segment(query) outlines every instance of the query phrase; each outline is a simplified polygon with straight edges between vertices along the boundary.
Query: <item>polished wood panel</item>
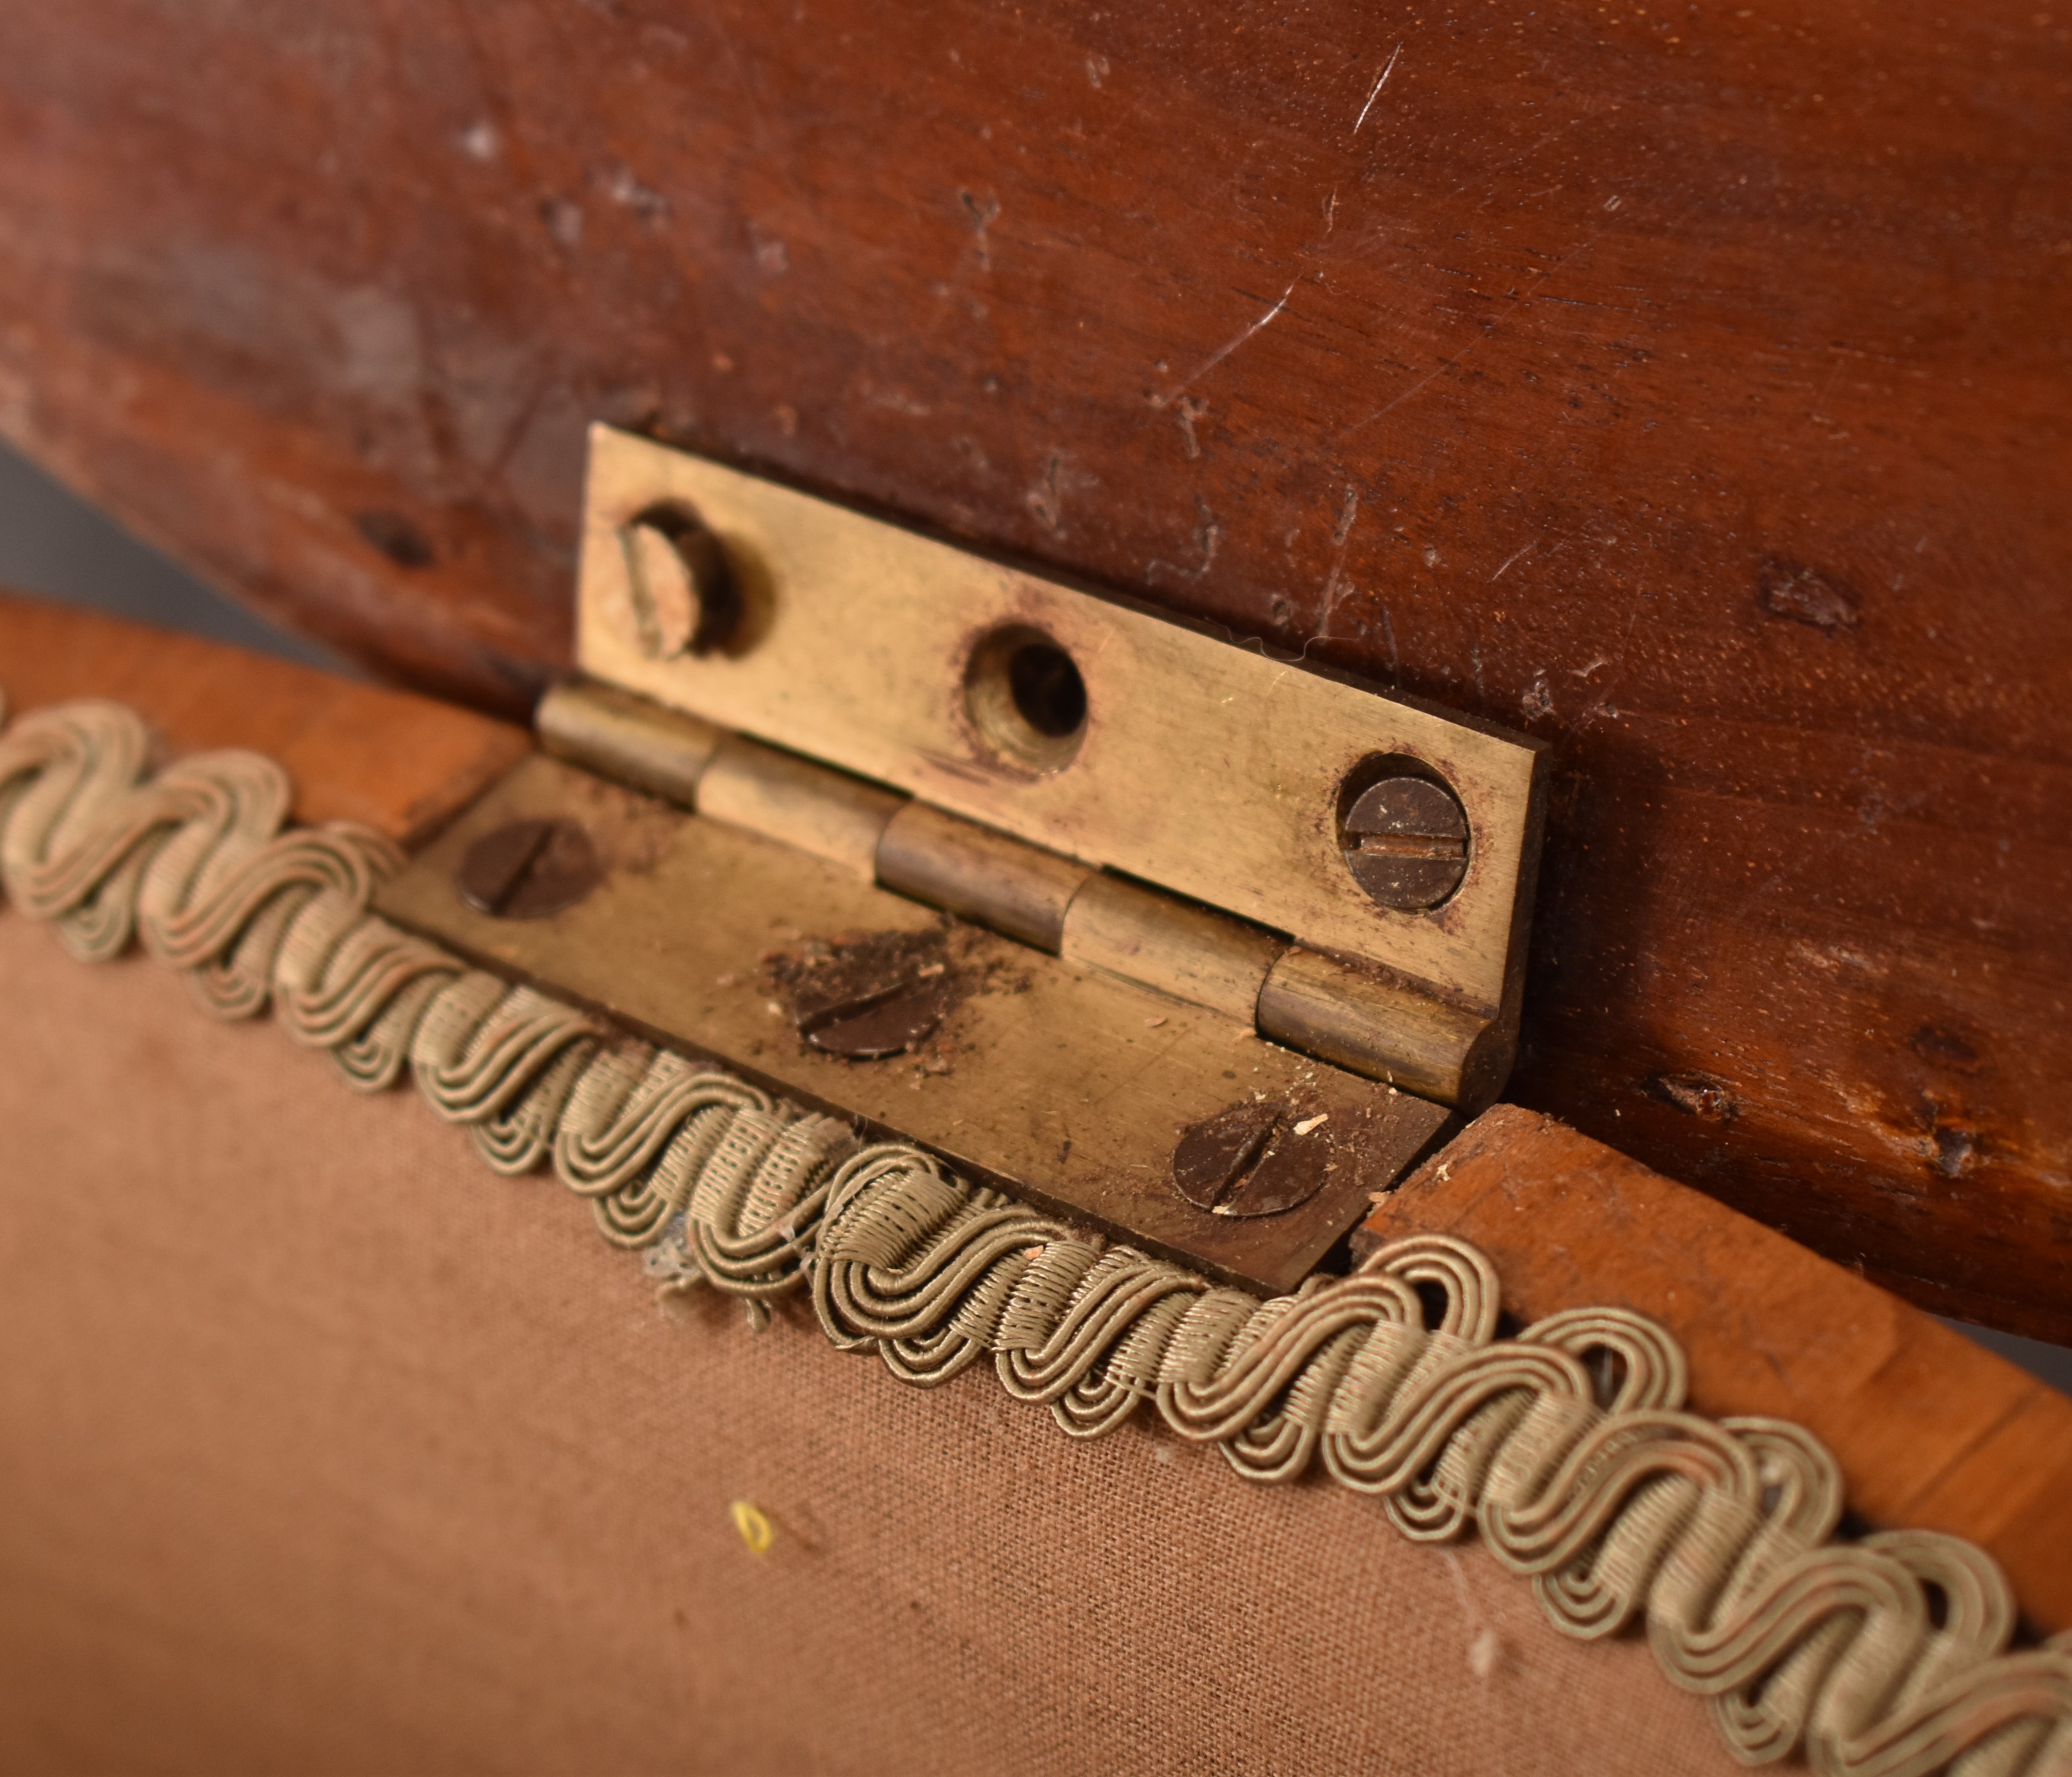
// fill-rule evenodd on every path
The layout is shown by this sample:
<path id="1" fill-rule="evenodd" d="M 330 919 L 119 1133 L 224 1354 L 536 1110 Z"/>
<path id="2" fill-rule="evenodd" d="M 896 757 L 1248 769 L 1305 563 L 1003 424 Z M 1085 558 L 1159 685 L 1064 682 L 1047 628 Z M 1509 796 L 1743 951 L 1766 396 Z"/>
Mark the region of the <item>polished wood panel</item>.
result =
<path id="1" fill-rule="evenodd" d="M 1479 1245 L 1497 1265 L 1507 1307 L 1523 1322 L 1583 1304 L 1625 1306 L 1649 1315 L 1675 1333 L 1690 1358 L 1692 1404 L 1708 1415 L 1774 1415 L 1808 1426 L 1837 1456 L 1853 1510 L 1881 1526 L 1939 1528 L 1975 1540 L 2000 1559 L 2029 1619 L 2054 1631 L 2072 1624 L 2072 1400 L 1857 1275 L 1551 1119 L 1513 1106 L 1491 1109 L 1383 1200 L 1355 1238 L 1356 1249 L 1417 1232 L 1454 1233 Z"/>
<path id="2" fill-rule="evenodd" d="M 2070 1339 L 2072 712 L 2058 685 L 2071 640 L 2067 288 L 2072 276 L 2072 17 L 2020 0 L 1823 7 L 1424 9 L 1396 4 L 865 7 L 857 0 L 434 9 L 230 0 L 200 12 L 86 0 L 0 20 L 0 429 L 228 586 L 417 682 L 515 711 L 566 652 L 583 426 L 607 419 L 1076 572 L 1556 742 L 1552 820 L 1515 1093 L 1939 1307 Z"/>
<path id="3" fill-rule="evenodd" d="M 423 697 L 352 681 L 237 648 L 21 597 L 0 594 L 0 693 L 10 714 L 76 698 L 112 698 L 138 710 L 173 754 L 236 747 L 267 754 L 287 768 L 294 787 L 294 818 L 307 822 L 345 819 L 372 827 L 407 846 L 421 842 L 530 750 L 530 736 L 514 726 Z"/>

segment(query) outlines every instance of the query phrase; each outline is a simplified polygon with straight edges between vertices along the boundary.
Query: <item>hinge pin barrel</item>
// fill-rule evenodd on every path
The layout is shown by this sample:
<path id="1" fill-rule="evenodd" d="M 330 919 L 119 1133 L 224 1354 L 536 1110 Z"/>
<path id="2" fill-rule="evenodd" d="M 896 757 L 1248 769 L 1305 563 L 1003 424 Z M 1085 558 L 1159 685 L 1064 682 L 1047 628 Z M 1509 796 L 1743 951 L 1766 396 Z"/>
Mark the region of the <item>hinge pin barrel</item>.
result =
<path id="1" fill-rule="evenodd" d="M 819 856 L 880 886 L 1052 953 L 1216 1011 L 1279 1043 L 1420 1096 L 1476 1108 L 1494 1096 L 1503 1045 L 1494 1014 L 1443 1002 L 1379 970 L 1293 945 L 1284 936 L 1011 837 L 850 775 L 605 687 L 580 682 L 555 686 L 540 705 L 537 727 L 545 749 L 596 772 Z"/>
<path id="2" fill-rule="evenodd" d="M 1096 873 L 1090 866 L 915 800 L 892 818 L 878 843 L 876 877 L 881 886 L 939 907 L 1047 952 L 1057 954 L 1066 938 L 1068 914 Z"/>

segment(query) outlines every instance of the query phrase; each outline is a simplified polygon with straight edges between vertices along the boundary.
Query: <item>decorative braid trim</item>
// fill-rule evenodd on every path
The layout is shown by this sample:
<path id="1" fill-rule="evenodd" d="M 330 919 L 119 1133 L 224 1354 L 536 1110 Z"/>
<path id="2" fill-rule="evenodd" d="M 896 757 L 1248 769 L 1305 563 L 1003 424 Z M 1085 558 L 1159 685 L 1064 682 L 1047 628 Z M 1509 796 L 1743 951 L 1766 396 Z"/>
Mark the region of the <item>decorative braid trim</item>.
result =
<path id="1" fill-rule="evenodd" d="M 211 1012 L 249 1018 L 268 1006 L 296 1041 L 328 1051 L 356 1089 L 386 1089 L 407 1072 L 439 1116 L 468 1127 L 488 1165 L 508 1174 L 549 1166 L 615 1244 L 639 1249 L 666 1292 L 707 1285 L 745 1299 L 758 1325 L 768 1298 L 802 1291 L 837 1348 L 874 1352 L 903 1381 L 932 1387 L 986 1359 L 1010 1395 L 1047 1409 L 1068 1436 L 1096 1438 L 1149 1409 L 1183 1438 L 1211 1444 L 1248 1480 L 1286 1483 L 1319 1466 L 1341 1485 L 1373 1495 L 1403 1536 L 1437 1541 L 1478 1531 L 1498 1562 L 1527 1578 L 1556 1629 L 1593 1639 L 1641 1622 L 1669 1680 L 1705 1698 L 1734 1755 L 1753 1765 L 1803 1750 L 1815 1771 L 1850 1777 L 2072 1774 L 2072 1635 L 2011 1653 L 2015 1607 L 1996 1564 L 1961 1539 L 1914 1531 L 1833 1541 L 1842 1503 L 1837 1465 L 1811 1435 L 1778 1420 L 1708 1420 L 1684 1411 L 1686 1364 L 1675 1340 L 1647 1319 L 1617 1309 L 1570 1310 L 1498 1340 L 1497 1277 L 1479 1251 L 1447 1236 L 1396 1241 L 1346 1277 L 1312 1277 L 1294 1294 L 1262 1302 L 962 1183 L 914 1146 L 861 1144 L 852 1130 L 680 1056 L 619 1036 L 570 1006 L 477 970 L 366 911 L 374 887 L 402 861 L 384 839 L 347 825 L 283 831 L 290 787 L 277 765 L 244 752 L 197 755 L 149 776 L 145 727 L 120 705 L 81 702 L 28 715 L 0 737 L 0 888 L 84 960 L 111 958 L 132 941 L 187 976 Z M 1604 1399 L 1587 1360 L 1609 1351 L 1622 1361 Z"/>

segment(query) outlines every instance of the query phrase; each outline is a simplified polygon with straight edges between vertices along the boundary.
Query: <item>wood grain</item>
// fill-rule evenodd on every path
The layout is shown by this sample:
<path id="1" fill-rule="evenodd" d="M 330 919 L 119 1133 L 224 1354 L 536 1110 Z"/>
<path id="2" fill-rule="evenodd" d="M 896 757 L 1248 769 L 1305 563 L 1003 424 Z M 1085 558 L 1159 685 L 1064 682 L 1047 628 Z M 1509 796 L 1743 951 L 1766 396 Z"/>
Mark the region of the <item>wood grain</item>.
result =
<path id="1" fill-rule="evenodd" d="M 529 735 L 504 722 L 413 694 L 366 685 L 231 646 L 0 593 L 0 691 L 10 715 L 46 705 L 86 697 L 113 699 L 137 710 L 174 755 L 217 748 L 242 747 L 268 755 L 287 768 L 294 787 L 294 819 L 308 823 L 343 819 L 375 828 L 406 846 L 421 843 L 529 750 Z"/>
<path id="2" fill-rule="evenodd" d="M 1832 1450 L 1844 1473 L 1850 1507 L 1877 1524 L 1939 1529 L 1975 1540 L 2003 1564 L 2027 1618 L 2051 1631 L 2072 1627 L 2072 1400 L 1853 1273 L 1544 1116 L 1504 1105 L 1486 1113 L 1383 1201 L 1355 1238 L 1356 1248 L 1416 1232 L 1449 1232 L 1475 1243 L 1497 1264 L 1507 1308 L 1526 1322 L 1564 1307 L 1600 1304 L 1635 1309 L 1671 1329 L 1689 1354 L 1692 1405 L 1708 1415 L 1774 1415 L 1807 1425 Z"/>
<path id="3" fill-rule="evenodd" d="M 2016 0 L 1844 7 L 1416 9 L 1399 3 L 1022 7 L 960 0 L 890 13 L 850 0 L 563 7 L 526 0 L 469 14 L 309 0 L 290 30 L 262 0 L 184 10 L 87 0 L 0 20 L 0 429 L 226 586 L 417 682 L 515 710 L 565 655 L 585 424 L 624 423 L 1081 574 L 1556 742 L 1553 812 L 1515 1093 L 1939 1307 L 2072 1339 L 2071 709 L 2058 688 L 2071 637 L 2067 286 L 2072 277 L 2072 19 Z"/>

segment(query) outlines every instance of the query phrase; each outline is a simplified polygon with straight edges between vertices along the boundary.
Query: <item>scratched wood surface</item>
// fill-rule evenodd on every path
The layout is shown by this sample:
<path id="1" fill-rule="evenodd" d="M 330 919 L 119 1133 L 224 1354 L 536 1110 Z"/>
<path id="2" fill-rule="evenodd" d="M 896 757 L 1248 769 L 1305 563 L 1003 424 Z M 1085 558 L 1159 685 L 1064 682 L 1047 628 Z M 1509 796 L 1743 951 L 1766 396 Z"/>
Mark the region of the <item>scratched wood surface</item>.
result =
<path id="1" fill-rule="evenodd" d="M 2068 278 L 2072 278 L 2072 20 L 2021 0 L 1970 6 L 1504 8 L 1354 3 L 866 8 L 857 0 L 513 2 L 476 11 L 228 0 L 203 12 L 85 0 L 0 19 L 0 430 L 244 597 L 420 685 L 516 711 L 565 653 L 583 425 L 626 423 L 1102 581 L 1552 739 L 1559 768 L 1516 1095 L 1942 1309 L 2072 1339 L 2072 712 L 2058 689 L 2068 649 Z"/>

